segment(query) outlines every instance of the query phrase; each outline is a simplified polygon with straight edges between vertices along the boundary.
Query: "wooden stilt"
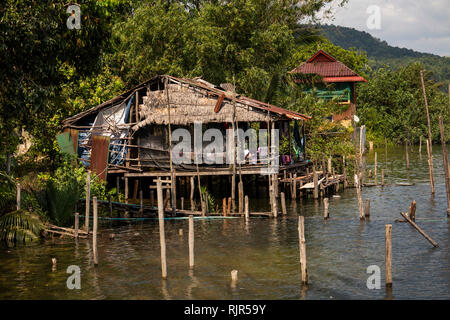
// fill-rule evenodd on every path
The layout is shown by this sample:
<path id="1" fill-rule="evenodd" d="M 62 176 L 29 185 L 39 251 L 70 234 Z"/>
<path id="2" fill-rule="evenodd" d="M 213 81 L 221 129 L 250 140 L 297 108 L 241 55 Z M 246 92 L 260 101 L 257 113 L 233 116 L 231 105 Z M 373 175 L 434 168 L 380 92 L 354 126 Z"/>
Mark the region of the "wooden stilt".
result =
<path id="1" fill-rule="evenodd" d="M 368 218 L 370 217 L 370 199 L 366 199 L 365 206 L 365 217 Z"/>
<path id="2" fill-rule="evenodd" d="M 423 74 L 423 70 L 420 70 L 420 74 L 423 93 L 426 110 L 427 120 L 428 137 L 427 142 L 428 163 L 429 165 L 430 182 L 431 192 L 433 194 L 435 194 L 434 180 L 433 171 L 432 150 L 432 139 L 431 128 L 431 124 L 428 105 L 426 92 L 425 87 Z"/>
<path id="3" fill-rule="evenodd" d="M 298 223 L 299 243 L 300 254 L 301 274 L 302 284 L 307 284 L 308 280 L 307 271 L 306 247 L 306 244 L 304 232 L 304 217 L 299 215 L 298 219 Z"/>
<path id="4" fill-rule="evenodd" d="M 162 278 L 165 279 L 167 278 L 167 274 L 166 253 L 165 232 L 164 227 L 164 215 L 163 198 L 163 194 L 161 178 L 159 177 L 158 176 L 157 185 L 157 190 L 158 212 L 159 230 L 160 238 L 161 258 L 161 262 Z"/>
<path id="5" fill-rule="evenodd" d="M 189 218 L 189 266 L 191 269 L 194 268 L 194 220 L 193 215 L 190 215 Z"/>
<path id="6" fill-rule="evenodd" d="M 358 204 L 359 210 L 359 214 L 360 220 L 364 220 L 364 212 L 362 200 L 360 185 L 360 181 L 359 180 L 358 175 L 355 174 L 354 179 L 357 195 Z"/>
<path id="7" fill-rule="evenodd" d="M 377 152 L 375 152 L 374 159 L 374 173 L 375 185 L 378 185 L 377 174 Z"/>
<path id="8" fill-rule="evenodd" d="M 282 210 L 282 214 L 285 215 L 287 214 L 286 208 L 285 197 L 285 193 L 283 192 L 281 192 L 281 202 Z"/>
<path id="9" fill-rule="evenodd" d="M 78 238 L 79 228 L 79 213 L 77 212 L 75 212 L 75 220 L 74 224 L 75 234 L 75 238 Z"/>
<path id="10" fill-rule="evenodd" d="M 98 210 L 97 197 L 93 197 L 93 255 L 94 265 L 98 265 L 98 257 L 97 242 L 97 238 L 98 218 Z"/>
<path id="11" fill-rule="evenodd" d="M 327 220 L 329 218 L 329 214 L 328 210 L 329 206 L 329 200 L 328 198 L 324 198 L 323 200 L 324 208 L 324 220 Z"/>
<path id="12" fill-rule="evenodd" d="M 87 173 L 86 182 L 86 187 L 85 214 L 85 231 L 89 233 L 89 224 L 90 206 L 90 178 L 91 172 L 90 169 Z"/>
<path id="13" fill-rule="evenodd" d="M 247 194 L 245 197 L 245 220 L 248 221 L 249 219 L 249 200 Z"/>
<path id="14" fill-rule="evenodd" d="M 392 225 L 388 223 L 385 227 L 385 275 L 386 287 L 391 287 L 392 285 Z"/>

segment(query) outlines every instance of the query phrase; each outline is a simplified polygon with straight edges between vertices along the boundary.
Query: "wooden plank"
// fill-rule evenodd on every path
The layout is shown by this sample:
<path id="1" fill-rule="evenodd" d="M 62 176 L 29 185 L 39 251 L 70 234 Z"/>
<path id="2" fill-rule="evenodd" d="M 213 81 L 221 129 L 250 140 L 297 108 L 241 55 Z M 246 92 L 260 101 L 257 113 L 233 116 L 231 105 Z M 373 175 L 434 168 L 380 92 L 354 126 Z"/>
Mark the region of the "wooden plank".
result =
<path id="1" fill-rule="evenodd" d="M 406 221 L 410 223 L 417 231 L 435 247 L 439 247 L 437 243 L 430 238 L 417 224 L 410 219 L 406 213 L 401 212 L 400 214 L 404 217 Z"/>

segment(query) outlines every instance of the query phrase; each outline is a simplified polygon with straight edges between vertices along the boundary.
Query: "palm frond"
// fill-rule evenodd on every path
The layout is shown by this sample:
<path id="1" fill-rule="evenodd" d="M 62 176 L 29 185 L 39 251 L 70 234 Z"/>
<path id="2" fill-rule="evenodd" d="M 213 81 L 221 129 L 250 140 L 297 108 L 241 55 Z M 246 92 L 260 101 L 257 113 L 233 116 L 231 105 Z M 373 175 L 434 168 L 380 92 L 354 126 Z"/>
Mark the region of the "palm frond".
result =
<path id="1" fill-rule="evenodd" d="M 24 244 L 31 242 L 35 242 L 39 240 L 41 232 L 44 230 L 44 226 L 40 219 L 38 215 L 24 210 L 18 210 L 6 214 L 0 218 L 0 241 L 4 241 L 9 244 L 19 243 Z"/>

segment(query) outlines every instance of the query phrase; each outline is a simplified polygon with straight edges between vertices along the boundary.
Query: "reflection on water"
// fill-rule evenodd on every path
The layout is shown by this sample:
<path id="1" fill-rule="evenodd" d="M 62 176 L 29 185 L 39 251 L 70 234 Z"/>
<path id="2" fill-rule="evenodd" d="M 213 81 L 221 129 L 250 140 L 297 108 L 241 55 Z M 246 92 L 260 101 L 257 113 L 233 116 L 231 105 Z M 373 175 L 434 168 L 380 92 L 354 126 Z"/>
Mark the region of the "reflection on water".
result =
<path id="1" fill-rule="evenodd" d="M 277 219 L 251 218 L 248 223 L 242 218 L 214 219 L 195 219 L 195 269 L 189 271 L 188 258 L 188 219 L 166 220 L 168 280 L 161 280 L 158 224 L 156 220 L 137 223 L 102 224 L 99 240 L 99 266 L 93 267 L 91 244 L 87 240 L 54 239 L 37 246 L 0 249 L 0 299 L 423 299 L 450 299 L 449 225 L 446 216 L 446 204 L 441 151 L 440 146 L 433 146 L 436 192 L 433 198 L 430 192 L 426 154 L 420 157 L 417 146 L 410 151 L 410 171 L 406 171 L 404 147 L 389 149 L 387 163 L 384 156 L 384 148 L 378 150 L 379 175 L 382 168 L 387 168 L 386 186 L 363 188 L 363 199 L 371 199 L 371 216 L 369 221 L 360 222 L 354 189 L 347 189 L 339 193 L 341 197 L 331 197 L 329 201 L 330 220 L 323 222 L 323 203 L 309 199 L 299 199 L 287 203 L 288 215 Z M 384 227 L 388 223 L 393 225 L 393 287 L 391 292 L 384 287 Z M 304 214 L 309 280 L 308 286 L 301 286 L 298 243 L 297 214 Z M 435 249 L 415 230 L 407 224 L 394 222 L 400 211 L 407 211 L 413 198 L 417 203 L 416 221 L 441 247 Z M 81 290 L 66 289 L 67 269 L 71 264 L 81 267 Z M 369 290 L 366 286 L 369 265 L 381 266 L 381 290 Z M 267 199 L 249 199 L 252 210 L 268 210 Z M 234 269 L 239 270 L 239 278 L 234 289 L 230 284 L 230 272 Z M 367 154 L 366 167 L 373 170 L 374 152 Z M 415 184 L 408 187 L 396 186 L 395 183 L 408 181 Z M 52 257 L 57 259 L 57 269 L 52 271 Z M 109 239 L 110 232 L 116 234 L 114 240 Z M 180 228 L 184 230 L 183 235 L 178 234 Z M 366 177 L 365 182 L 374 180 Z"/>

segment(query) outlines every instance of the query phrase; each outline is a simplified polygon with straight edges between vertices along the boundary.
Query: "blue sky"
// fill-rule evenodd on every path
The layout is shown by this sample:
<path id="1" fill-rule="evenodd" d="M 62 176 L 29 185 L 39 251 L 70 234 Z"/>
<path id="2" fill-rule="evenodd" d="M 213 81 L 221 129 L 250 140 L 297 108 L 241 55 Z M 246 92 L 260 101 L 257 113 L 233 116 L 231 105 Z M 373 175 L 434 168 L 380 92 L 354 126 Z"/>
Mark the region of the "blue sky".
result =
<path id="1" fill-rule="evenodd" d="M 351 0 L 342 8 L 339 7 L 334 9 L 334 18 L 326 20 L 324 22 L 348 27 L 352 27 L 358 30 L 365 31 L 393 46 L 409 48 L 418 51 L 432 53 L 443 56 L 450 56 L 450 0 Z M 366 11 L 370 5 L 375 5 L 380 7 L 381 17 L 381 27 L 379 30 L 375 29 L 370 29 L 366 26 L 369 15 Z"/>

